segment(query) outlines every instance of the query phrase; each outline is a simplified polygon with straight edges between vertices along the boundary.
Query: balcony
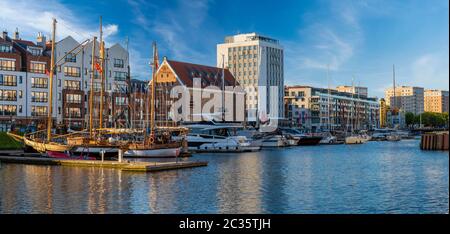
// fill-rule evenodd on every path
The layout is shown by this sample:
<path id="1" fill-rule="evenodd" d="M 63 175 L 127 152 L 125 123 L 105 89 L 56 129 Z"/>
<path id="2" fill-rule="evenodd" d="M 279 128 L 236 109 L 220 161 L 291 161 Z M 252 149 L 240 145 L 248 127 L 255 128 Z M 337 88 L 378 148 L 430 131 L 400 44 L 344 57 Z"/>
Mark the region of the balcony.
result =
<path id="1" fill-rule="evenodd" d="M 31 116 L 35 117 L 46 116 L 47 116 L 47 112 L 31 112 Z"/>
<path id="2" fill-rule="evenodd" d="M 0 100 L 3 101 L 17 101 L 17 97 L 15 96 L 5 96 L 1 97 L 0 95 Z"/>
<path id="3" fill-rule="evenodd" d="M 48 84 L 32 84 L 32 86 L 30 87 L 35 88 L 48 88 Z"/>
<path id="4" fill-rule="evenodd" d="M 0 80 L 0 85 L 5 86 L 17 86 L 17 82 L 13 82 L 5 81 L 1 82 Z"/>
<path id="5" fill-rule="evenodd" d="M 32 97 L 31 100 L 33 102 L 44 103 L 48 102 L 48 98 L 42 98 Z"/>

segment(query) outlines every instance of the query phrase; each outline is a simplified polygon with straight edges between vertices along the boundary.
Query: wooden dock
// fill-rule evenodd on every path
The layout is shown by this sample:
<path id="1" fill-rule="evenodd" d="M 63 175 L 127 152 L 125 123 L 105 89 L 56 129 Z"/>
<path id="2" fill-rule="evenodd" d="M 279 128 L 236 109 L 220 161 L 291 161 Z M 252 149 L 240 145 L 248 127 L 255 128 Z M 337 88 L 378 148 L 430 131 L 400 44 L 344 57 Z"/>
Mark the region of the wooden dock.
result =
<path id="1" fill-rule="evenodd" d="M 145 172 L 153 172 L 158 171 L 179 169 L 206 166 L 209 164 L 205 161 L 189 161 L 167 162 L 145 162 L 125 161 L 121 162 L 115 161 L 87 160 L 60 159 L 39 157 L 28 157 L 6 156 L 0 156 L 0 162 L 5 163 L 29 164 L 36 165 L 58 165 L 62 166 L 85 167 L 91 167 L 112 168 L 119 169 L 124 171 Z"/>
<path id="2" fill-rule="evenodd" d="M 422 135 L 421 138 L 420 148 L 423 150 L 449 150 L 449 133 L 447 132 L 430 132 L 432 133 L 427 133 Z"/>

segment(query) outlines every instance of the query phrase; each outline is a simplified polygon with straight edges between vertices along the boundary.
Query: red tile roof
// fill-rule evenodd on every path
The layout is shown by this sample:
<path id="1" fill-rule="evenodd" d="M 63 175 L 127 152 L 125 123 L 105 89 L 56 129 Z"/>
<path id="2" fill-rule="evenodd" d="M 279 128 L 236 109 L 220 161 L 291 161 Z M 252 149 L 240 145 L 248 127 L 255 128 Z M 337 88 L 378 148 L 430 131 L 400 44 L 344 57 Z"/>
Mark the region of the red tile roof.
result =
<path id="1" fill-rule="evenodd" d="M 23 40 L 19 40 L 13 39 L 13 41 L 19 44 L 29 46 L 36 46 L 36 44 L 31 41 Z"/>
<path id="2" fill-rule="evenodd" d="M 193 78 L 201 78 L 203 87 L 210 85 L 217 85 L 215 86 L 221 85 L 222 78 L 222 68 L 215 67 L 196 64 L 182 62 L 170 60 L 167 61 L 173 70 L 186 86 L 192 87 L 193 83 Z M 224 74 L 225 86 L 238 86 L 239 84 L 228 69 L 224 69 Z"/>

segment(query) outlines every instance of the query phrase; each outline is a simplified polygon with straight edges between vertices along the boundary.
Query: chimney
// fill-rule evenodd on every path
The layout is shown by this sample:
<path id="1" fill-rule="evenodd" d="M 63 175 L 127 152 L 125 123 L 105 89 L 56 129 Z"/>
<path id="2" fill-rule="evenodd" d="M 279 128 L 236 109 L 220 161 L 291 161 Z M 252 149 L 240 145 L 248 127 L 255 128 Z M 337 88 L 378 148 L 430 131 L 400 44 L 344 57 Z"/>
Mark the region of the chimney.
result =
<path id="1" fill-rule="evenodd" d="M 6 30 L 5 29 L 2 33 L 2 37 L 5 41 L 7 38 L 7 36 L 8 34 Z"/>
<path id="2" fill-rule="evenodd" d="M 43 32 L 38 32 L 37 41 L 36 39 L 37 43 L 36 44 L 41 47 L 44 48 L 45 48 L 46 44 L 46 37 L 41 33 Z"/>
<path id="3" fill-rule="evenodd" d="M 19 32 L 17 27 L 16 30 L 17 31 L 15 31 L 13 39 L 16 40 L 20 40 L 19 36 Z"/>

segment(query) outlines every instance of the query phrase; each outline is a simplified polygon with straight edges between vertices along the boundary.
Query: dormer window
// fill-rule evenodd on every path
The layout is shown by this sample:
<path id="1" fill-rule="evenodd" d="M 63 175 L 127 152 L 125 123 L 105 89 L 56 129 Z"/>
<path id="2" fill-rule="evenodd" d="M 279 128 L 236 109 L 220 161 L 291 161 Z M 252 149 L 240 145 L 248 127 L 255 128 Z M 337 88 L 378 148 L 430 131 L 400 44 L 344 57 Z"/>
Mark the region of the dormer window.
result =
<path id="1" fill-rule="evenodd" d="M 12 51 L 12 46 L 7 44 L 0 44 L 0 52 L 9 53 L 13 52 Z"/>
<path id="2" fill-rule="evenodd" d="M 65 62 L 70 62 L 75 63 L 76 61 L 76 54 L 72 53 L 68 53 L 65 58 Z"/>
<path id="3" fill-rule="evenodd" d="M 41 56 L 42 54 L 42 49 L 40 48 L 32 47 L 28 47 L 28 51 L 34 56 Z"/>

